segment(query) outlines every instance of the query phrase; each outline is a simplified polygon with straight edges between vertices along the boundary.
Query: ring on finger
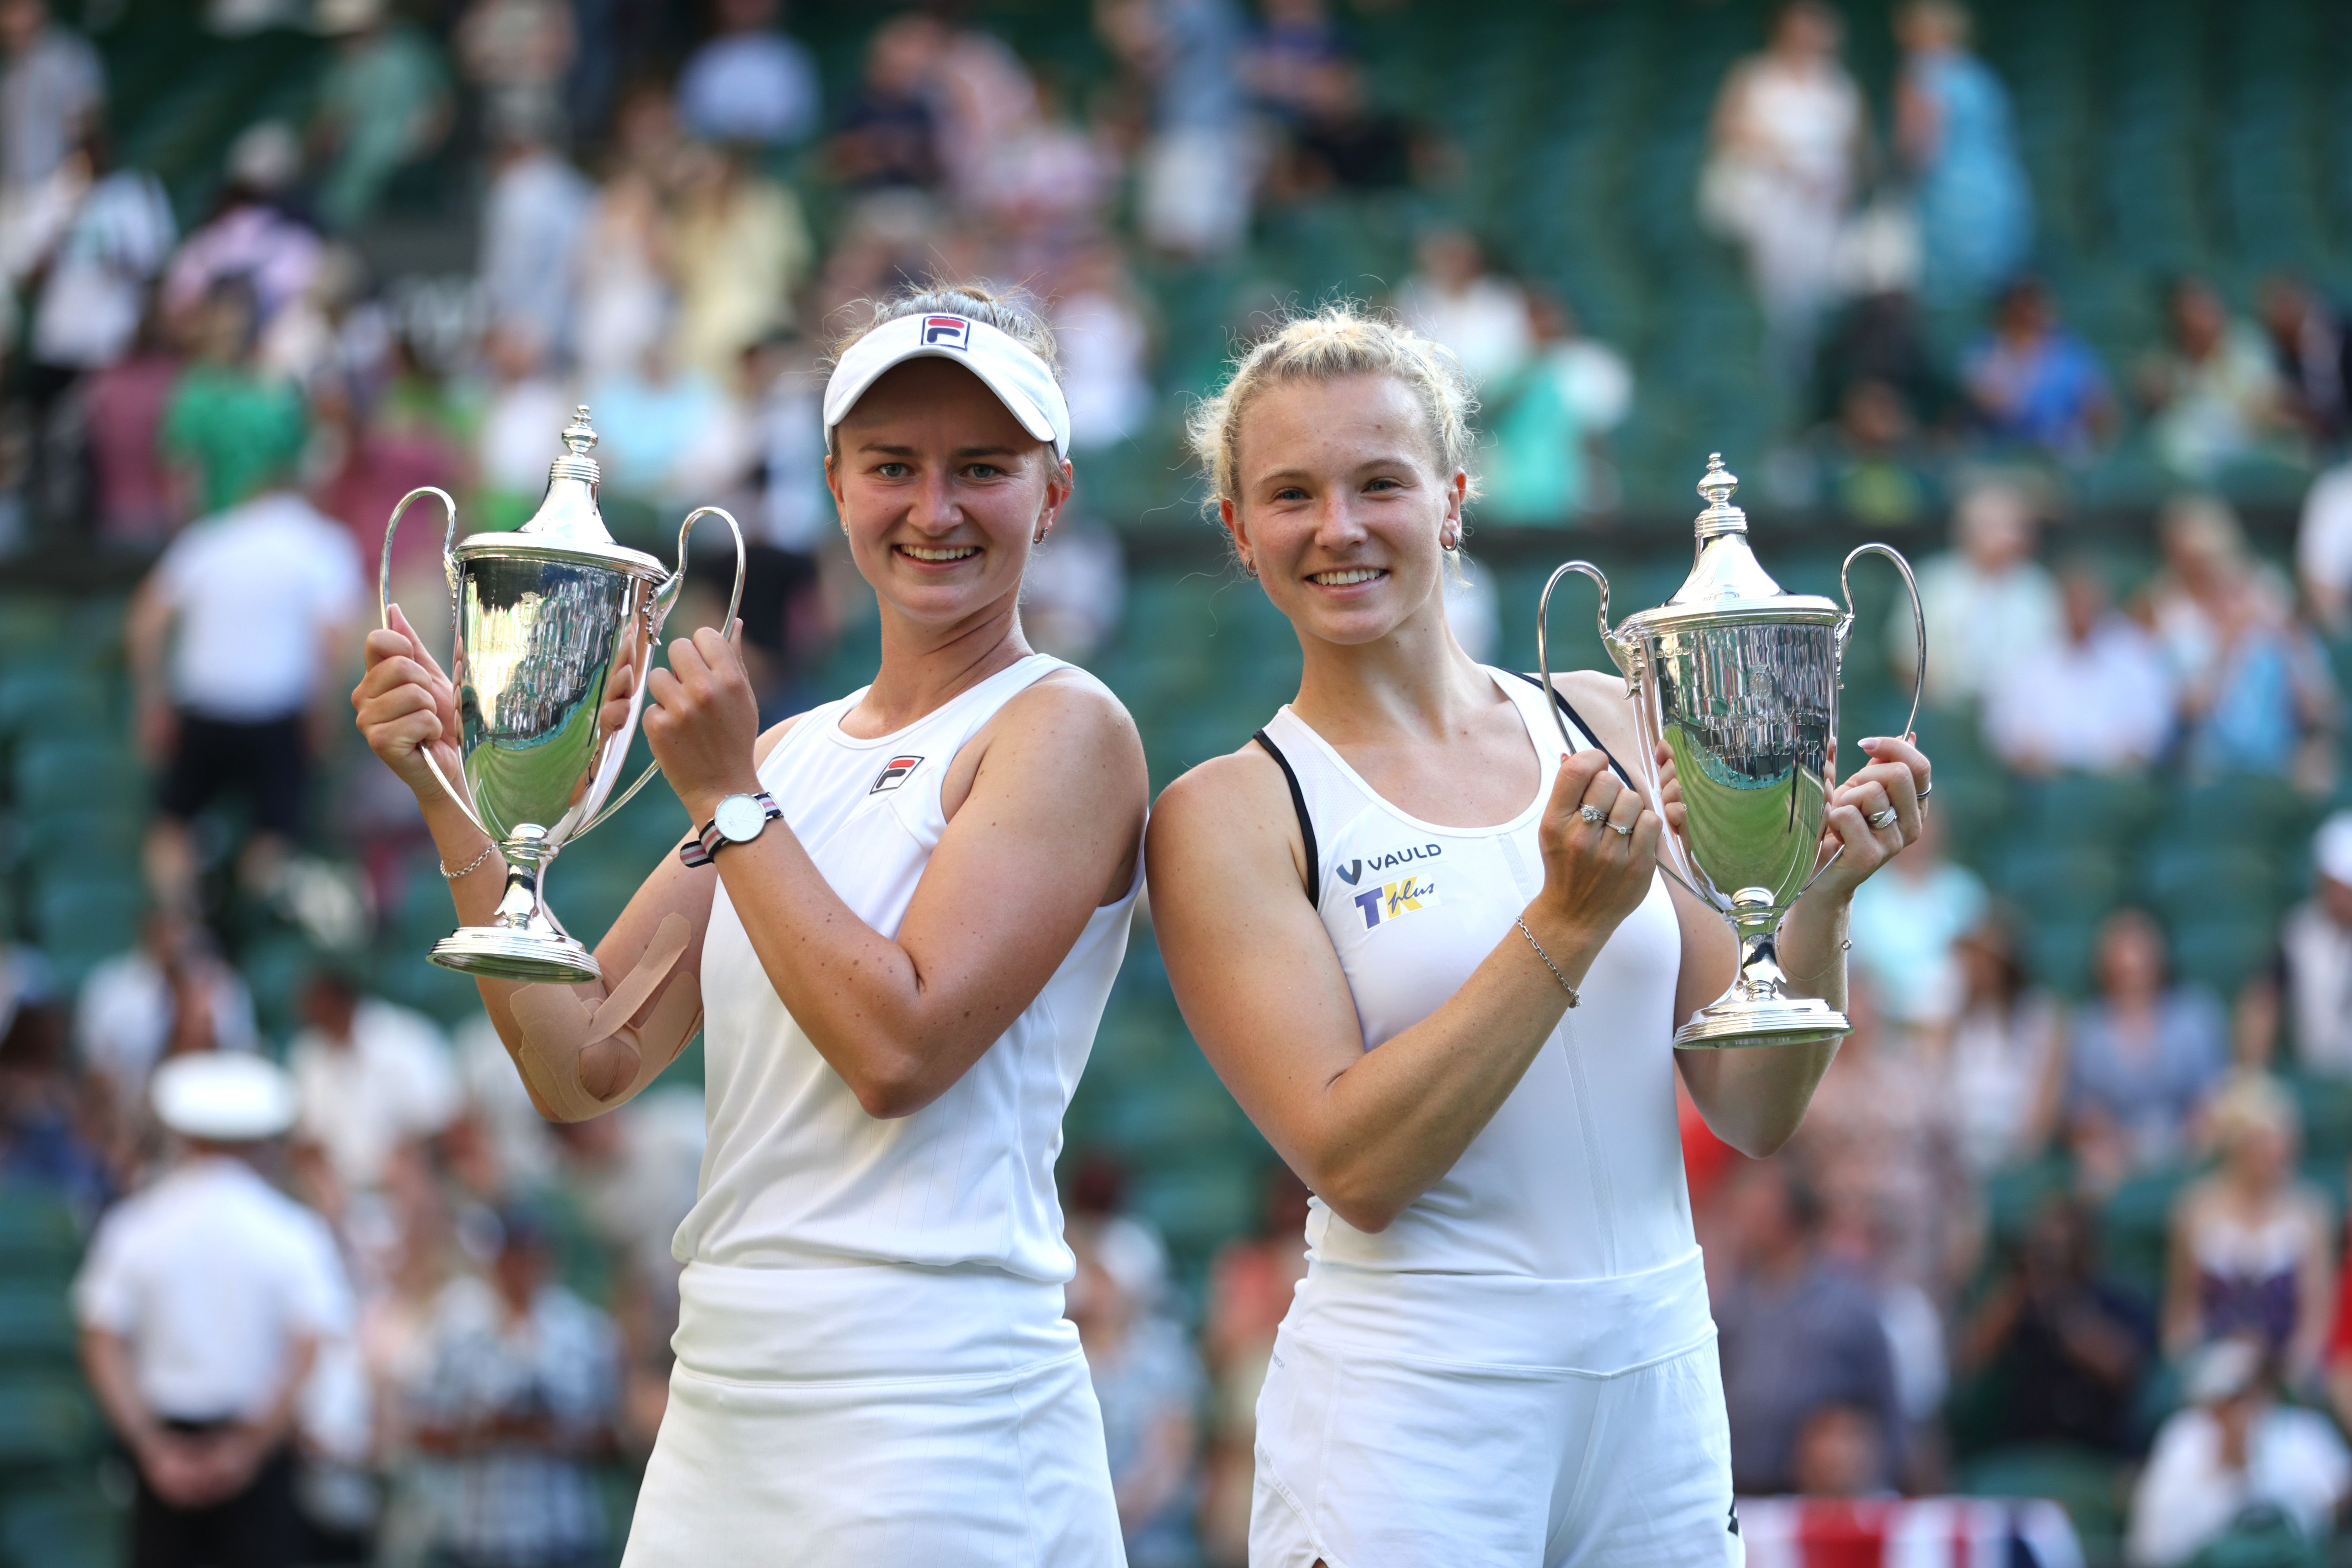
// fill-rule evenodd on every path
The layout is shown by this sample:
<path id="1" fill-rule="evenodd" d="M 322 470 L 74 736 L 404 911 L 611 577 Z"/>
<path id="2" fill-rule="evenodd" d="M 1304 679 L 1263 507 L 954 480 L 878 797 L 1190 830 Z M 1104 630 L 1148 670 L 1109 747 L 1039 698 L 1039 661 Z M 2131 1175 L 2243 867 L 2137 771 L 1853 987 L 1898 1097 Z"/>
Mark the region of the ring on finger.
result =
<path id="1" fill-rule="evenodd" d="M 1882 830 L 1895 825 L 1898 819 L 1898 813 L 1890 805 L 1868 816 L 1865 820 L 1874 830 Z"/>
<path id="2" fill-rule="evenodd" d="M 1588 803 L 1580 805 L 1579 809 L 1579 816 L 1586 823 L 1595 825 L 1605 825 L 1608 820 L 1608 813 L 1598 806 Z"/>
<path id="3" fill-rule="evenodd" d="M 1612 820 L 1605 824 L 1612 831 L 1620 836 L 1630 837 L 1633 830 L 1632 824 L 1621 825 Z"/>

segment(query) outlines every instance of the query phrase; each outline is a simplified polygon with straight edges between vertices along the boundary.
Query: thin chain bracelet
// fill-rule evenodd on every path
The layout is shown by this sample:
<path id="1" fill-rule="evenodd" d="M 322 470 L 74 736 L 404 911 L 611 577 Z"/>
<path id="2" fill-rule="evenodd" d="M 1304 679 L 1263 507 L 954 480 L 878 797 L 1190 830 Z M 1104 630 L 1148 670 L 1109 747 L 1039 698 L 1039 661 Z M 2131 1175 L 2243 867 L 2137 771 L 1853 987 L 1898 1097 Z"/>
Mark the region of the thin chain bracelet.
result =
<path id="1" fill-rule="evenodd" d="M 1578 989 L 1567 980 L 1565 975 L 1549 957 L 1521 917 L 1515 917 L 1515 922 L 1546 967 L 1550 970 L 1568 996 L 1567 1006 L 1572 1009 L 1580 1005 L 1580 998 Z"/>
<path id="2" fill-rule="evenodd" d="M 453 872 L 446 868 L 446 863 L 437 863 L 440 873 L 446 881 L 453 882 L 462 879 L 479 868 L 498 848 L 498 843 L 493 839 L 476 858 L 459 870 Z"/>
<path id="3" fill-rule="evenodd" d="M 1852 951 L 1853 944 L 1850 939 L 1842 939 L 1836 954 L 1819 970 L 1809 975 L 1787 974 L 1786 978 L 1798 984 L 1807 984 L 1824 976 L 1832 968 L 1835 967 L 1843 956 Z"/>

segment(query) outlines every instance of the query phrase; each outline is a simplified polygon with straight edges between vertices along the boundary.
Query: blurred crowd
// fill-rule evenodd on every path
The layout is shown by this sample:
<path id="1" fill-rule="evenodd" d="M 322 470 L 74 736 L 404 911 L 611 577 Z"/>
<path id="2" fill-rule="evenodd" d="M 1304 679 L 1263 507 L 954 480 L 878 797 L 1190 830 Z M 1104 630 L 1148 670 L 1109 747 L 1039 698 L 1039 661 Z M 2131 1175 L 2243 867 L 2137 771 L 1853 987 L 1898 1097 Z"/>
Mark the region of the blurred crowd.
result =
<path id="1" fill-rule="evenodd" d="M 96 1235 L 74 1299 L 103 1405 L 161 1518 L 279 1487 L 309 1561 L 557 1565 L 604 1561 L 662 1410 L 677 1283 L 668 1237 L 694 1194 L 702 1135 L 698 1090 L 662 1087 L 596 1122 L 543 1124 L 486 1021 L 445 1028 L 375 993 L 370 921 L 434 873 L 404 796 L 380 770 L 352 770 L 332 825 L 314 819 L 315 780 L 350 748 L 343 701 L 378 561 L 429 647 L 449 642 L 432 504 L 384 545 L 394 503 L 424 485 L 455 495 L 464 532 L 524 522 L 576 407 L 589 408 L 614 532 L 648 547 L 691 504 L 726 504 L 747 533 L 746 650 L 769 720 L 812 701 L 860 598 L 833 541 L 818 414 L 829 322 L 911 278 L 983 279 L 1027 291 L 1055 326 L 1073 415 L 1081 513 L 1036 563 L 1024 616 L 1039 647 L 1083 659 L 1118 633 L 1130 516 L 1088 496 L 1084 475 L 1140 474 L 1141 508 L 1182 510 L 1170 434 L 1214 345 L 1172 341 L 1160 281 L 1244 259 L 1271 216 L 1351 199 L 1417 202 L 1411 272 L 1380 290 L 1479 384 L 1484 526 L 1626 528 L 1616 433 L 1641 406 L 1628 348 L 1586 335 L 1570 301 L 1449 215 L 1459 159 L 1412 105 L 1384 102 L 1346 17 L 1320 0 L 1097 0 L 1092 80 L 1024 58 L 981 22 L 917 9 L 878 16 L 851 74 L 828 79 L 777 0 L 715 0 L 705 16 L 608 0 L 209 0 L 204 26 L 226 37 L 305 27 L 328 49 L 305 110 L 238 125 L 196 201 L 116 153 L 102 53 L 41 0 L 0 0 L 0 555 L 124 563 L 131 733 L 159 786 L 141 856 L 148 913 L 110 959 L 75 974 L 0 930 L 0 1176 L 61 1197 Z M 1693 1195 L 1715 1285 L 1740 1490 L 1852 1500 L 1952 1489 L 2004 1454 L 2102 1477 L 2136 1563 L 2184 1563 L 2224 1536 L 2325 1538 L 2352 1489 L 2352 1291 L 2338 1288 L 2352 1085 L 2352 853 L 2337 677 L 2352 641 L 2351 337 L 2322 290 L 2279 274 L 2241 312 L 2210 279 L 2178 278 L 2143 359 L 2105 364 L 2033 274 L 2036 216 L 2000 79 L 1971 51 L 1968 12 L 1937 0 L 1896 8 L 1902 62 L 1885 132 L 1843 63 L 1841 13 L 1796 0 L 1721 83 L 1694 204 L 1748 272 L 1767 374 L 1790 411 L 1759 483 L 1770 503 L 1925 532 L 1949 521 L 1950 548 L 1924 563 L 1926 742 L 1954 780 L 1926 840 L 1856 900 L 1854 1029 L 1790 1152 L 1746 1163 L 1685 1118 Z M 1115 1160 L 1071 1162 L 1072 1315 L 1094 1368 L 1131 1561 L 1142 1568 L 1243 1561 L 1255 1391 L 1302 1260 L 1303 1189 L 1269 1164 L 1260 1226 L 1188 1274 L 1123 1197 Z M 2180 919 L 2116 867 L 2256 801 L 2292 830 L 2255 849 L 2293 904 L 2246 914 L 2240 973 L 2184 966 Z M 287 1125 L 243 1136 L 159 1117 L 158 1068 L 210 1052 L 284 1063 Z M 2065 537 L 2082 476 L 2136 451 L 2164 480 L 2152 575 Z M 387 238 L 455 189 L 470 215 L 465 276 L 404 274 Z M 2252 473 L 2305 498 L 2292 568 L 2260 552 L 2226 500 Z M 1963 763 L 2015 811 L 2056 814 L 2017 876 L 1991 873 Z M 263 1301 L 285 1328 L 229 1347 L 153 1342 L 157 1326 Z M 2087 897 L 2076 986 L 2064 981 L 2033 876 Z M 301 934 L 309 963 L 250 973 L 230 960 L 257 921 Z M 1907 607 L 1854 649 L 1907 683 L 1919 653 Z M 1455 609 L 1474 654 L 1495 644 L 1492 579 L 1474 574 Z M 280 1253 L 236 1296 L 205 1285 L 265 1240 Z M 2132 1214 L 2149 1244 L 2136 1273 L 2102 1255 Z M 2325 1162 L 2303 1154 L 2304 1123 L 2330 1117 Z M 247 1191 L 253 1172 L 300 1205 L 292 1216 Z M 2147 825 L 2179 800 L 2215 816 Z"/>

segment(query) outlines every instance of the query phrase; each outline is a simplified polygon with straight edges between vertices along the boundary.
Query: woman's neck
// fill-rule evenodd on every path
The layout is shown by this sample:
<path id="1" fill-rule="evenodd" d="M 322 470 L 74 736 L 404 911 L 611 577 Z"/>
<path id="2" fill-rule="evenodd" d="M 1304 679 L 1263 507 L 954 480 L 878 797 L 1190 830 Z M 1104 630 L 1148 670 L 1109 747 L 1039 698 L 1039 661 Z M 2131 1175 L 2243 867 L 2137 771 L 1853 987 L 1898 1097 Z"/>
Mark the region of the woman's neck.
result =
<path id="1" fill-rule="evenodd" d="M 881 607 L 882 652 L 879 667 L 868 691 L 843 721 L 845 731 L 860 739 L 876 739 L 918 721 L 968 689 L 1022 659 L 1033 652 L 1023 636 L 1015 595 L 990 605 L 967 619 L 943 626 L 914 623 L 885 604 Z"/>
<path id="2" fill-rule="evenodd" d="M 1291 705 L 1299 718 L 1335 745 L 1400 739 L 1439 742 L 1460 732 L 1469 715 L 1491 705 L 1498 697 L 1489 677 L 1459 647 L 1444 617 L 1441 601 L 1374 643 L 1343 646 L 1302 634 L 1303 667 L 1299 693 Z"/>

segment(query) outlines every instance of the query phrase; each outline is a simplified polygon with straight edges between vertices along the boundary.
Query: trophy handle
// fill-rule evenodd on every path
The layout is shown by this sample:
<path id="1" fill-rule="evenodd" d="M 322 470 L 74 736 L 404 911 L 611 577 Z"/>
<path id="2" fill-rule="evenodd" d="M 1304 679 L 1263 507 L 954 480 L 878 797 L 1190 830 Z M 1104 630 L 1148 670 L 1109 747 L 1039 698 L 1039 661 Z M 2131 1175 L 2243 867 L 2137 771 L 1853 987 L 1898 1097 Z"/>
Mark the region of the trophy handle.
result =
<path id="1" fill-rule="evenodd" d="M 1850 583 L 1851 565 L 1862 555 L 1873 553 L 1883 555 L 1895 565 L 1909 596 L 1914 615 L 1916 654 L 1914 694 L 1903 733 L 1907 737 L 1914 732 L 1923 690 L 1927 651 L 1923 606 L 1913 573 L 1906 558 L 1892 547 L 1876 542 L 1857 546 L 1845 559 L 1841 569 L 1841 584 L 1847 612 L 1835 629 L 1842 665 L 1844 646 L 1856 618 Z M 1843 844 L 1816 870 L 1800 891 L 1800 898 L 1843 856 Z"/>
<path id="2" fill-rule="evenodd" d="M 1589 562 L 1579 560 L 1563 563 L 1551 574 L 1539 598 L 1537 639 L 1538 671 L 1548 700 L 1546 704 L 1567 752 L 1577 749 L 1568 731 L 1565 712 L 1553 692 L 1548 658 L 1548 609 L 1551 593 L 1564 576 L 1572 573 L 1588 576 L 1597 584 L 1600 595 L 1596 624 L 1604 647 L 1625 678 L 1629 698 L 1638 695 L 1626 640 L 1612 631 L 1609 624 L 1609 586 L 1603 572 Z M 1637 758 L 1651 805 L 1664 822 L 1662 793 L 1654 757 Z M 1706 904 L 1714 902 L 1662 853 L 1657 859 L 1658 869 Z M 1680 846 L 1668 832 L 1662 842 Z"/>
<path id="3" fill-rule="evenodd" d="M 677 565 L 655 592 L 646 608 L 650 641 L 656 638 L 683 586 L 687 567 L 687 546 L 693 525 L 706 516 L 716 516 L 727 522 L 734 540 L 736 564 L 735 579 L 721 633 L 732 641 L 746 574 L 746 552 L 740 525 L 729 511 L 715 506 L 706 506 L 690 512 L 681 522 L 678 537 Z M 609 800 L 603 809 L 574 831 L 573 837 L 587 832 L 616 813 L 660 771 L 658 762 L 652 762 L 626 788 Z"/>
<path id="4" fill-rule="evenodd" d="M 1600 593 L 1596 624 L 1604 647 L 1623 673 L 1625 662 L 1618 638 L 1609 625 L 1610 587 L 1603 573 L 1591 563 L 1578 559 L 1562 564 L 1551 574 L 1539 598 L 1537 639 L 1538 671 L 1548 696 L 1553 689 L 1548 657 L 1549 603 L 1554 589 L 1564 576 L 1572 573 L 1585 575 L 1594 582 Z M 1576 748 L 1568 731 L 1564 714 L 1556 700 L 1547 704 L 1561 740 L 1564 751 L 1573 752 Z"/>
<path id="5" fill-rule="evenodd" d="M 1914 732 L 1924 689 L 1927 648 L 1923 604 L 1908 561 L 1892 547 L 1876 542 L 1858 546 L 1849 553 L 1841 568 L 1841 585 L 1847 610 L 1836 631 L 1841 656 L 1855 616 L 1849 578 L 1852 565 L 1862 555 L 1873 553 L 1883 555 L 1895 564 L 1908 595 L 1914 616 L 1916 648 L 1914 694 L 1903 733 L 1906 737 Z"/>
<path id="6" fill-rule="evenodd" d="M 391 603 L 389 580 L 396 531 L 404 511 L 421 497 L 430 496 L 441 503 L 446 519 L 443 559 L 451 595 L 453 625 L 457 624 L 457 577 L 453 549 L 457 527 L 457 510 L 451 495 L 437 487 L 425 486 L 411 490 L 395 505 L 385 529 L 380 561 L 379 582 L 380 626 L 390 630 Z M 495 842 L 499 836 L 488 831 L 470 804 L 443 773 L 428 750 L 419 751 L 430 773 L 469 823 Z"/>

